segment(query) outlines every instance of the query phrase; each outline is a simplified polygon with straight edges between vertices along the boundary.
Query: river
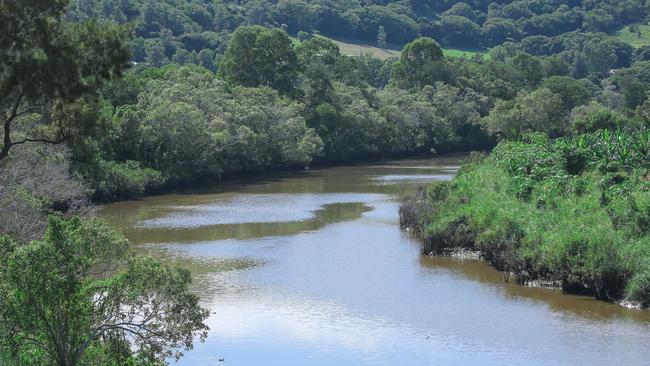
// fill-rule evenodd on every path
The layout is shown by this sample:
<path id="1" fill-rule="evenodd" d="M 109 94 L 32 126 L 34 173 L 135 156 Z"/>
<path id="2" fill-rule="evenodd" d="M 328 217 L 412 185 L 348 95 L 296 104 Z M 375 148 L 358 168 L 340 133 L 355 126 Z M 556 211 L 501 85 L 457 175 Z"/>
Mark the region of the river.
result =
<path id="1" fill-rule="evenodd" d="M 529 288 L 505 282 L 497 271 L 480 261 L 421 256 L 417 244 L 398 228 L 399 196 L 414 192 L 417 186 L 436 180 L 450 180 L 458 170 L 460 157 L 451 156 L 424 160 L 407 160 L 378 164 L 320 169 L 196 188 L 191 192 L 152 197 L 138 201 L 120 202 L 104 206 L 100 213 L 125 234 L 141 251 L 165 261 L 182 264 L 193 272 L 193 287 L 212 314 L 207 322 L 211 329 L 206 343 L 199 343 L 179 361 L 179 365 L 642 365 L 650 365 L 650 311 L 630 310 L 587 297 L 568 295 L 556 290 Z"/>

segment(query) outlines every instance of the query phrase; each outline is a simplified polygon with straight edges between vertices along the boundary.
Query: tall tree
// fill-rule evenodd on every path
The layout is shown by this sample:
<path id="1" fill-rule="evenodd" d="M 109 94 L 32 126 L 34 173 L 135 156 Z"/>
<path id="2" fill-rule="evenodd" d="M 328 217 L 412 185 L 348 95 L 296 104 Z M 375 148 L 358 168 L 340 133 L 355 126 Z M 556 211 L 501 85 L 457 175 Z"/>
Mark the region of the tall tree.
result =
<path id="1" fill-rule="evenodd" d="M 404 47 L 399 61 L 394 64 L 393 69 L 393 78 L 397 85 L 403 88 L 408 88 L 415 87 L 420 88 L 426 85 L 433 85 L 437 81 L 448 79 L 446 75 L 448 71 L 442 49 L 436 41 L 427 37 L 420 37 Z"/>
<path id="2" fill-rule="evenodd" d="M 387 38 L 387 33 L 384 27 L 385 26 L 379 26 L 378 30 L 377 41 L 378 47 L 382 48 L 386 48 L 387 44 L 386 42 Z"/>
<path id="3" fill-rule="evenodd" d="M 290 39 L 286 33 L 278 29 L 269 29 L 259 26 L 244 26 L 238 28 L 233 34 L 232 38 L 219 64 L 220 75 L 227 81 L 249 87 L 260 86 L 268 86 L 283 93 L 288 93 L 292 91 L 297 77 L 298 67 L 298 60 Z"/>
<path id="4" fill-rule="evenodd" d="M 0 160 L 5 159 L 13 146 L 33 142 L 59 143 L 94 127 L 96 118 L 82 118 L 94 109 L 86 103 L 92 100 L 92 92 L 96 90 L 106 81 L 120 75 L 128 65 L 129 53 L 124 42 L 130 32 L 126 27 L 90 22 L 73 24 L 62 20 L 67 0 L 0 1 L 0 120 L 3 130 L 3 138 L 0 147 Z"/>

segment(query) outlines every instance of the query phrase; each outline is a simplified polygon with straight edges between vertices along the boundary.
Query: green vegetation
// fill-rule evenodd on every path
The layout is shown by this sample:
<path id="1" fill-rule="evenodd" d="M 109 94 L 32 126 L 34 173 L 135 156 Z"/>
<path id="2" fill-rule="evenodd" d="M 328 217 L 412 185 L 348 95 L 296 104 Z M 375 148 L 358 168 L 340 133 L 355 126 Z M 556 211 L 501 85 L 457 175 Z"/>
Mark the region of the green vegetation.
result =
<path id="1" fill-rule="evenodd" d="M 190 280 L 189 270 L 164 266 L 149 258 L 129 255 L 128 242 L 99 220 L 64 219 L 57 215 L 51 215 L 44 239 L 21 245 L 6 237 L 0 237 L 0 350 L 18 364 L 68 365 L 89 364 L 160 364 L 168 357 L 180 357 L 179 348 L 191 349 L 194 336 L 205 337 L 207 328 L 203 323 L 208 314 L 198 306 L 198 298 L 187 291 Z"/>
<path id="2" fill-rule="evenodd" d="M 477 250 L 499 270 L 515 273 L 520 283 L 543 282 L 559 283 L 566 291 L 587 292 L 606 300 L 628 299 L 646 306 L 650 306 L 650 180 L 650 130 L 607 130 L 552 140 L 541 134 L 526 135 L 521 141 L 501 142 L 489 157 L 477 157 L 464 165 L 459 175 L 450 183 L 438 183 L 423 191 L 416 200 L 411 199 L 402 204 L 402 226 L 412 227 L 427 253 L 440 253 L 444 250 L 458 248 Z"/>
<path id="3" fill-rule="evenodd" d="M 633 25 L 627 26 L 620 30 L 615 33 L 614 37 L 619 40 L 627 43 L 631 45 L 636 48 L 644 46 L 650 45 L 650 25 L 646 24 L 635 24 Z"/>
<path id="4" fill-rule="evenodd" d="M 499 269 L 514 272 L 522 282 L 540 280 L 560 281 L 567 290 L 590 291 L 602 299 L 630 299 L 646 305 L 650 303 L 648 148 L 650 117 L 650 46 L 634 47 L 606 33 L 648 20 L 647 3 L 639 0 L 557 1 L 544 0 L 500 1 L 386 1 L 376 4 L 322 0 L 239 1 L 203 0 L 28 0 L 0 2 L 0 223 L 0 359 L 4 363 L 44 365 L 117 364 L 160 364 L 204 337 L 206 313 L 188 291 L 189 273 L 131 253 L 126 241 L 92 216 L 92 202 L 132 198 L 202 179 L 214 179 L 275 169 L 303 168 L 308 165 L 463 150 L 488 150 L 501 141 L 490 157 L 469 163 L 453 183 L 433 186 L 402 209 L 403 224 L 414 227 L 430 253 L 454 246 L 478 249 Z M 490 49 L 489 56 L 454 57 L 458 52 L 443 49 Z M 384 50 L 389 44 L 405 45 L 401 51 Z M 328 39 L 359 39 L 356 45 Z M 382 49 L 358 45 L 381 43 Z"/>
<path id="5" fill-rule="evenodd" d="M 190 275 L 187 270 L 162 265 L 154 260 L 131 253 L 128 242 L 99 220 L 89 218 L 89 191 L 70 166 L 70 148 L 75 147 L 77 152 L 91 150 L 92 144 L 108 127 L 102 115 L 102 98 L 97 91 L 122 76 L 128 64 L 129 52 L 125 43 L 130 31 L 128 27 L 94 22 L 69 22 L 64 19 L 65 0 L 0 2 L 0 121 L 3 131 L 0 162 L 0 363 L 20 365 L 160 365 L 170 357 L 179 357 L 181 349 L 191 349 L 194 339 L 205 339 L 207 311 L 199 306 L 197 297 L 189 292 Z M 138 162 L 107 162 L 96 159 L 87 176 L 120 188 L 98 186 L 97 193 L 125 196 L 141 194 L 145 187 L 161 180 L 159 172 L 141 167 Z"/>

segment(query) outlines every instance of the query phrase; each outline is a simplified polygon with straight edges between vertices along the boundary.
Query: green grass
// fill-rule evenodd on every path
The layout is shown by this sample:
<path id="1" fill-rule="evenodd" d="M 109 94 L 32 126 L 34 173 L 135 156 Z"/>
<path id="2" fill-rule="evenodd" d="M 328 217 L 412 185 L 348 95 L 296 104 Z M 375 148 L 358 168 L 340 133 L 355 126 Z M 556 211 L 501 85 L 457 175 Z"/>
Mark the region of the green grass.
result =
<path id="1" fill-rule="evenodd" d="M 443 49 L 443 52 L 446 56 L 451 57 L 472 57 L 476 55 L 479 55 L 485 59 L 489 59 L 489 54 L 487 50 L 481 51 L 471 50 L 449 49 Z"/>
<path id="2" fill-rule="evenodd" d="M 381 48 L 366 44 L 360 41 L 354 40 L 345 40 L 335 39 L 319 35 L 319 37 L 325 38 L 337 44 L 342 54 L 349 56 L 356 56 L 364 54 L 370 54 L 382 60 L 384 60 L 392 57 L 399 58 L 401 54 L 401 49 L 395 45 L 390 45 L 385 48 Z M 449 57 L 471 57 L 475 55 L 480 55 L 485 58 L 489 57 L 487 51 L 466 50 L 454 49 L 443 49 L 444 54 Z M 300 45 L 300 41 L 296 37 L 291 37 L 294 46 Z"/>
<path id="3" fill-rule="evenodd" d="M 521 282 L 544 280 L 562 284 L 565 289 L 573 291 L 589 290 L 598 298 L 610 300 L 628 299 L 650 307 L 650 183 L 648 179 L 650 141 L 646 132 L 617 132 L 616 137 L 603 131 L 581 137 L 548 141 L 501 143 L 488 158 L 464 165 L 459 175 L 450 183 L 438 183 L 430 187 L 416 203 L 407 200 L 402 206 L 401 217 L 408 218 L 417 236 L 423 243 L 423 251 L 437 253 L 450 248 L 472 245 L 472 249 L 480 251 L 497 269 L 515 273 Z M 402 226 L 409 226 L 403 219 Z"/>
<path id="4" fill-rule="evenodd" d="M 627 43 L 633 46 L 633 47 L 638 48 L 646 45 L 650 45 L 650 25 L 646 24 L 647 25 L 637 25 L 638 32 L 630 32 L 630 26 L 627 26 L 622 29 L 614 34 L 613 37 L 619 40 Z"/>

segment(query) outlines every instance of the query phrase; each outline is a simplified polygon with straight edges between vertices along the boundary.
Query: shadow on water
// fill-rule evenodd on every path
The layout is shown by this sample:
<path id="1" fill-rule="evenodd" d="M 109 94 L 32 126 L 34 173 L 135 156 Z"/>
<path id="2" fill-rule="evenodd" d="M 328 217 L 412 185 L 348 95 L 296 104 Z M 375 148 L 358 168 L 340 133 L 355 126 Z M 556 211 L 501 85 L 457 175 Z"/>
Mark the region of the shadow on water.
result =
<path id="1" fill-rule="evenodd" d="M 486 262 L 478 260 L 462 260 L 450 257 L 438 256 L 421 256 L 420 263 L 425 270 L 433 272 L 442 269 L 448 270 L 454 274 L 492 287 L 498 290 L 504 297 L 516 300 L 533 301 L 546 304 L 553 310 L 595 320 L 610 319 L 627 319 L 645 323 L 650 322 L 650 311 L 629 309 L 623 307 L 616 304 L 607 303 L 592 297 L 568 294 L 559 289 L 531 287 L 522 286 L 513 281 L 505 282 L 502 273 L 496 270 Z"/>

